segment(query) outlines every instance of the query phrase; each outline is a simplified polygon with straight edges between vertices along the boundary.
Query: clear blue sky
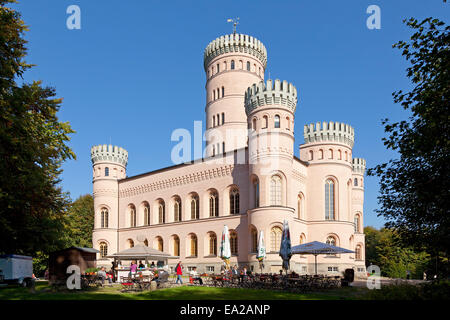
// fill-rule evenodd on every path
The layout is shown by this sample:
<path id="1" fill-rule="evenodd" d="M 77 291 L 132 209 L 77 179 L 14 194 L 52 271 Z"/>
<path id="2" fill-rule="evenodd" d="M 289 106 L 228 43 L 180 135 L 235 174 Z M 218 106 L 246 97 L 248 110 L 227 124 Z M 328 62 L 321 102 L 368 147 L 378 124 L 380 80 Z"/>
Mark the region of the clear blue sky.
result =
<path id="1" fill-rule="evenodd" d="M 240 17 L 238 32 L 254 36 L 264 43 L 268 51 L 268 66 L 265 77 L 285 79 L 293 83 L 301 93 L 295 120 L 296 156 L 299 144 L 303 143 L 303 124 L 319 121 L 336 121 L 348 123 L 355 128 L 356 138 L 353 154 L 366 159 L 369 167 L 383 162 L 396 155 L 384 148 L 381 139 L 384 135 L 380 119 L 387 117 L 396 121 L 407 116 L 400 106 L 393 104 L 391 95 L 394 90 L 411 88 L 405 73 L 407 65 L 399 50 L 391 48 L 394 42 L 408 39 L 412 33 L 401 21 L 412 16 L 420 19 L 430 16 L 449 22 L 449 5 L 436 0 L 422 1 L 299 1 L 267 1 L 263 0 L 217 1 L 163 1 L 21 0 L 14 8 L 20 10 L 30 30 L 26 35 L 29 51 L 27 61 L 38 65 L 24 75 L 26 81 L 43 80 L 44 84 L 56 87 L 58 96 L 65 98 L 59 115 L 61 120 L 70 122 L 76 132 L 69 143 L 78 158 L 64 164 L 63 187 L 74 199 L 83 194 L 92 193 L 91 145 L 109 143 L 123 147 L 129 151 L 128 174 L 130 176 L 172 165 L 169 152 L 176 143 L 170 141 L 171 132 L 178 127 L 193 130 L 193 120 L 204 121 L 205 93 L 205 78 L 203 68 L 203 50 L 210 41 L 232 31 L 232 25 L 225 22 L 227 18 Z M 377 178 L 367 177 L 365 187 L 365 225 L 382 226 L 384 221 L 373 212 L 377 208 L 378 182 Z M 381 8 L 381 30 L 369 30 L 366 26 L 366 8 L 373 3 Z M 81 30 L 70 30 L 66 28 L 67 6 L 77 4 L 81 9 Z"/>

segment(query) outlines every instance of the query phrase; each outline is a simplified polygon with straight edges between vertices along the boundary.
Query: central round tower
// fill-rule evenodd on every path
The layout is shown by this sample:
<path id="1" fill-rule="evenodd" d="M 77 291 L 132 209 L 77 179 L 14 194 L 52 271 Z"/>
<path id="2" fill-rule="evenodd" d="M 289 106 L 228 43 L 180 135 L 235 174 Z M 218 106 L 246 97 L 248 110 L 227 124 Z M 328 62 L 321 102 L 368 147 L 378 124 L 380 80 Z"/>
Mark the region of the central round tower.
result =
<path id="1" fill-rule="evenodd" d="M 213 40 L 206 48 L 204 54 L 204 67 L 206 75 L 206 140 L 206 156 L 211 156 L 237 149 L 247 147 L 247 119 L 244 106 L 244 96 L 246 89 L 254 83 L 258 83 L 264 79 L 264 73 L 267 63 L 267 51 L 263 44 L 255 38 L 244 34 L 229 34 Z"/>

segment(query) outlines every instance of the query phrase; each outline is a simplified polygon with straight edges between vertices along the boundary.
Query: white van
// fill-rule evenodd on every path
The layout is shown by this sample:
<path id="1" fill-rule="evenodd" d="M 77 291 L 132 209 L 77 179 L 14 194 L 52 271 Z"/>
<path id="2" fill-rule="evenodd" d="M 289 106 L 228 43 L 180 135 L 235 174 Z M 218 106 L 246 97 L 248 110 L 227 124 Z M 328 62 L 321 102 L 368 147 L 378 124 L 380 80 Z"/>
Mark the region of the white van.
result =
<path id="1" fill-rule="evenodd" d="M 28 256 L 10 254 L 8 255 L 0 255 L 0 283 L 4 283 L 11 284 L 16 283 L 23 286 L 31 286 L 33 279 L 33 264 L 32 257 Z"/>

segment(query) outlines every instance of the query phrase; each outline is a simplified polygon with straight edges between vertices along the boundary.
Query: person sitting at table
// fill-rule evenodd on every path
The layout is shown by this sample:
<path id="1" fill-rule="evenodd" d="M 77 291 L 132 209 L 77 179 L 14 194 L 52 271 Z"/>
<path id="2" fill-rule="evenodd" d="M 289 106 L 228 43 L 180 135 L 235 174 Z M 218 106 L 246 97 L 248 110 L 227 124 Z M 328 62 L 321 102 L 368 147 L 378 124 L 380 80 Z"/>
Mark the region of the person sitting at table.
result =
<path id="1" fill-rule="evenodd" d="M 153 260 L 150 266 L 150 268 L 155 268 L 155 264 Z"/>
<path id="2" fill-rule="evenodd" d="M 203 283 L 203 282 L 201 278 L 196 270 L 198 268 L 194 267 L 193 267 L 192 271 L 191 269 L 190 275 L 194 282 L 195 281 L 199 281 L 200 285 L 204 284 Z"/>
<path id="3" fill-rule="evenodd" d="M 243 282 L 246 278 L 247 280 L 247 270 L 246 266 L 244 266 L 241 271 L 240 274 L 239 282 Z"/>
<path id="4" fill-rule="evenodd" d="M 141 262 L 143 261 L 139 261 L 139 266 L 138 267 L 139 269 L 144 268 L 145 268 L 145 265 Z"/>
<path id="5" fill-rule="evenodd" d="M 233 269 L 232 270 L 232 275 L 235 276 L 239 275 L 239 274 L 238 270 L 237 265 L 234 265 Z"/>
<path id="6" fill-rule="evenodd" d="M 104 283 L 105 279 L 108 279 L 109 284 L 113 283 L 112 282 L 112 279 L 106 274 L 105 269 L 103 266 L 97 273 L 98 278 L 101 280 L 102 286 Z"/>

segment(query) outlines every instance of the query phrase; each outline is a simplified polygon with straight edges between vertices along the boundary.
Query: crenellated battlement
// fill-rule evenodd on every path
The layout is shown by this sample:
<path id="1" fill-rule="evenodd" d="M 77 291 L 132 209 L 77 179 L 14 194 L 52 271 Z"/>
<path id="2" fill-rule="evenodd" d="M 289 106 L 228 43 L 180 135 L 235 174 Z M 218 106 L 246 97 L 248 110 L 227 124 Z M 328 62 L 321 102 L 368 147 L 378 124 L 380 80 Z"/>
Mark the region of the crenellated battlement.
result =
<path id="1" fill-rule="evenodd" d="M 121 165 L 126 167 L 128 159 L 128 152 L 124 149 L 120 147 L 116 146 L 109 145 L 103 144 L 105 145 L 96 145 L 91 148 L 91 159 L 93 164 L 104 161 L 112 162 L 116 162 Z"/>
<path id="2" fill-rule="evenodd" d="M 304 136 L 305 144 L 309 143 L 326 142 L 333 142 L 342 143 L 348 145 L 351 149 L 354 144 L 354 128 L 349 125 L 343 123 L 337 122 L 318 122 L 315 124 L 304 125 Z"/>
<path id="3" fill-rule="evenodd" d="M 295 86 L 285 80 L 281 82 L 278 78 L 274 81 L 269 79 L 266 83 L 262 81 L 249 87 L 245 93 L 245 106 L 246 114 L 248 115 L 257 107 L 269 105 L 280 105 L 288 107 L 294 114 L 297 103 L 297 90 Z"/>
<path id="4" fill-rule="evenodd" d="M 219 55 L 232 52 L 241 53 L 247 53 L 252 55 L 259 59 L 265 68 L 267 64 L 267 51 L 263 43 L 254 37 L 242 34 L 231 34 L 217 38 L 209 43 L 204 52 L 204 67 L 206 72 L 207 68 L 210 61 Z"/>
<path id="5" fill-rule="evenodd" d="M 366 166 L 366 160 L 362 158 L 353 158 L 352 160 L 353 172 L 359 174 L 364 175 Z"/>

